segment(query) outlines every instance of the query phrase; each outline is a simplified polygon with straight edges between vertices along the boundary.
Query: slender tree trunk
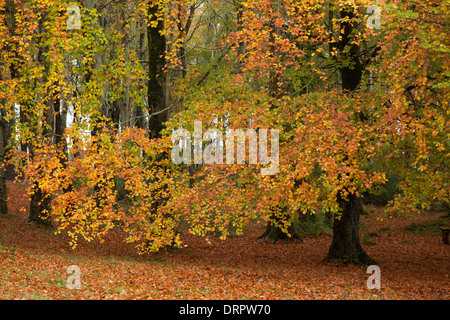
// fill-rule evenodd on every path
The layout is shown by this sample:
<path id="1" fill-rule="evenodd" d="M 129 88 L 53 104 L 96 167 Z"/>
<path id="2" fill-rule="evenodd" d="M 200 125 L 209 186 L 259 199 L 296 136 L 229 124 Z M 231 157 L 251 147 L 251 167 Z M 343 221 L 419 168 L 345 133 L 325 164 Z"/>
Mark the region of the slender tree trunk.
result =
<path id="1" fill-rule="evenodd" d="M 189 6 L 187 11 L 184 10 L 184 4 L 176 4 L 180 7 L 178 8 L 179 16 L 179 21 L 177 25 L 179 33 L 178 38 L 183 40 L 183 44 L 180 46 L 178 54 L 181 64 L 181 78 L 185 78 L 187 74 L 187 70 L 188 66 L 187 67 L 186 46 L 186 37 L 187 37 L 194 18 L 195 12 L 198 6 L 195 2 Z M 187 15 L 187 22 L 183 25 L 182 21 L 183 19 L 183 15 Z"/>
<path id="2" fill-rule="evenodd" d="M 235 63 L 236 71 L 239 73 L 241 73 L 244 66 L 245 66 L 244 55 L 246 51 L 246 43 L 242 41 L 240 41 L 238 45 L 237 52 L 237 59 Z M 236 27 L 238 32 L 241 32 L 243 28 L 243 19 L 245 7 L 240 1 L 236 3 L 237 14 L 236 19 L 237 26 Z"/>
<path id="3" fill-rule="evenodd" d="M 7 201 L 6 176 L 5 175 L 5 132 L 3 116 L 0 112 L 0 214 L 8 214 Z"/>
<path id="4" fill-rule="evenodd" d="M 68 108 L 67 101 L 63 95 L 59 105 L 60 112 L 60 116 L 59 121 L 57 118 L 57 122 L 60 121 L 61 123 L 60 125 L 61 139 L 67 127 L 67 120 Z M 57 143 L 61 143 L 61 149 L 63 152 L 63 156 L 61 160 L 62 165 L 66 170 L 68 166 L 69 156 L 69 152 L 68 148 L 67 141 L 62 139 Z M 71 182 L 65 187 L 62 189 L 63 193 L 73 192 L 73 186 Z M 71 208 L 71 204 L 68 204 L 68 207 Z M 65 211 L 70 213 L 70 209 Z M 73 119 L 74 123 L 77 119 Z M 59 128 L 58 124 L 56 128 Z M 58 132 L 58 129 L 55 131 Z"/>

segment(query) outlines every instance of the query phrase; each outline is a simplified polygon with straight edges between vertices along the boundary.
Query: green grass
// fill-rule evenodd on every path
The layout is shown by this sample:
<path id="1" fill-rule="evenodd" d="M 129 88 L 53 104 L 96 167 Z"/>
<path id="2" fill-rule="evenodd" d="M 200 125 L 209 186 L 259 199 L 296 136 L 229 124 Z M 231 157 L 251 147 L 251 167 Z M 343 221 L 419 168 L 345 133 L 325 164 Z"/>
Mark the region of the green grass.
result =
<path id="1" fill-rule="evenodd" d="M 372 232 L 365 232 L 361 240 L 362 243 L 367 245 L 371 245 L 372 246 L 377 244 L 371 239 L 378 237 L 386 236 L 390 236 L 394 235 L 394 231 L 392 227 L 388 226 L 390 227 L 384 227 L 380 228 L 376 231 Z"/>
<path id="2" fill-rule="evenodd" d="M 404 231 L 410 232 L 416 234 L 428 234 L 430 233 L 435 234 L 439 234 L 440 232 L 439 226 L 440 227 L 447 226 L 449 222 L 445 220 L 447 219 L 441 218 L 437 218 L 439 219 L 434 219 L 420 223 L 412 223 L 404 227 L 403 228 Z"/>

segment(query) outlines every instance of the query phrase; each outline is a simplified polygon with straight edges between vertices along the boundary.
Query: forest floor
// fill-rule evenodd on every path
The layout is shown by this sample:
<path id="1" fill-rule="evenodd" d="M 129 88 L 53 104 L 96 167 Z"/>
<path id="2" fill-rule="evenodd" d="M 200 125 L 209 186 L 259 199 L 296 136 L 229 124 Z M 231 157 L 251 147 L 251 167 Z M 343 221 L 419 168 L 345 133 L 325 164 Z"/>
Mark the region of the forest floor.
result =
<path id="1" fill-rule="evenodd" d="M 322 261 L 331 243 L 331 235 L 308 236 L 297 242 L 280 241 L 275 244 L 262 243 L 256 239 L 265 229 L 262 223 L 253 223 L 246 228 L 244 235 L 223 240 L 210 236 L 210 244 L 203 238 L 183 233 L 183 240 L 187 247 L 143 256 L 137 254 L 132 245 L 124 243 L 119 233 L 111 233 L 103 243 L 81 243 L 75 251 L 71 249 L 65 236 L 54 234 L 54 230 L 39 227 L 27 222 L 27 211 L 22 209 L 27 207 L 27 197 L 22 186 L 9 183 L 9 214 L 0 218 L 0 299 L 257 299 L 437 299 L 450 300 L 450 246 L 443 244 L 436 221 L 448 223 L 448 218 L 442 218 L 444 212 L 430 212 L 417 216 L 414 220 L 404 217 L 396 217 L 380 220 L 382 207 L 370 207 L 370 214 L 361 217 L 363 246 L 367 253 L 376 260 L 381 271 L 381 290 L 368 290 L 367 285 L 367 266 Z M 67 268 L 71 265 L 79 266 L 81 273 L 81 290 L 69 290 L 66 286 L 68 277 Z"/>

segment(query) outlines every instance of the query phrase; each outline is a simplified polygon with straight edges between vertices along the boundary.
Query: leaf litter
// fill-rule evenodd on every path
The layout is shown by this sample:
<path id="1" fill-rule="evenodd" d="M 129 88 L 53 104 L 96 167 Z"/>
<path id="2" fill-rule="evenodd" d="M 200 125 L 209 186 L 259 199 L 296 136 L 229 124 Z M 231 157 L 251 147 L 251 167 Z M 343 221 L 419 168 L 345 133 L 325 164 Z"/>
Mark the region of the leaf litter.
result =
<path id="1" fill-rule="evenodd" d="M 370 215 L 361 217 L 362 228 L 361 239 L 367 234 L 377 234 L 369 244 L 362 244 L 367 253 L 378 262 L 381 272 L 381 290 L 369 290 L 366 284 L 369 276 L 366 272 L 367 266 L 322 261 L 328 250 L 331 240 L 330 234 L 305 238 L 298 242 L 280 241 L 275 244 L 261 243 L 257 238 L 264 230 L 264 224 L 255 222 L 247 226 L 243 236 L 228 238 L 222 241 L 217 237 L 204 238 L 184 233 L 182 239 L 186 247 L 166 250 L 147 255 L 138 255 L 133 245 L 123 242 L 126 236 L 117 229 L 107 235 L 104 241 L 82 242 L 74 251 L 70 248 L 68 235 L 55 235 L 53 230 L 42 228 L 27 222 L 27 210 L 28 198 L 22 185 L 9 183 L 9 215 L 0 217 L 1 239 L 3 245 L 0 250 L 0 299 L 7 299 L 193 299 L 295 299 L 438 299 L 449 300 L 450 246 L 443 244 L 440 234 L 430 232 L 418 233 L 409 232 L 404 228 L 412 223 L 423 223 L 440 217 L 443 213 L 429 212 L 415 217 L 414 221 L 405 217 L 395 217 L 381 220 L 382 207 L 375 207 Z M 69 290 L 66 286 L 68 278 L 67 267 L 71 265 L 78 265 L 81 271 L 81 290 Z"/>

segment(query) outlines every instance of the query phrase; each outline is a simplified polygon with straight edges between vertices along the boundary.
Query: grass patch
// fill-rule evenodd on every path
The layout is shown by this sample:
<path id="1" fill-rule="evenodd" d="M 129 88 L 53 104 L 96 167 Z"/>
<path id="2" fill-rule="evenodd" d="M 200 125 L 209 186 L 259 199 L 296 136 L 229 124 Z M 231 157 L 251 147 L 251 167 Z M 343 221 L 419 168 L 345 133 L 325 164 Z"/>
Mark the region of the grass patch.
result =
<path id="1" fill-rule="evenodd" d="M 404 231 L 409 232 L 415 234 L 440 234 L 440 230 L 439 227 L 449 226 L 448 225 L 448 221 L 445 220 L 447 219 L 441 218 L 437 218 L 439 219 L 434 219 L 420 223 L 412 223 L 402 228 Z"/>
<path id="2" fill-rule="evenodd" d="M 300 215 L 298 219 L 294 220 L 293 224 L 296 231 L 300 236 L 318 236 L 323 234 L 328 235 L 332 235 L 333 216 L 330 212 L 322 211 L 314 214 L 308 215 Z"/>
<path id="3" fill-rule="evenodd" d="M 390 227 L 383 227 L 374 232 L 369 232 L 365 233 L 361 240 L 362 243 L 367 245 L 371 245 L 372 246 L 377 244 L 373 241 L 373 238 L 385 236 L 390 236 L 394 235 L 394 231 L 392 227 L 388 226 Z"/>

